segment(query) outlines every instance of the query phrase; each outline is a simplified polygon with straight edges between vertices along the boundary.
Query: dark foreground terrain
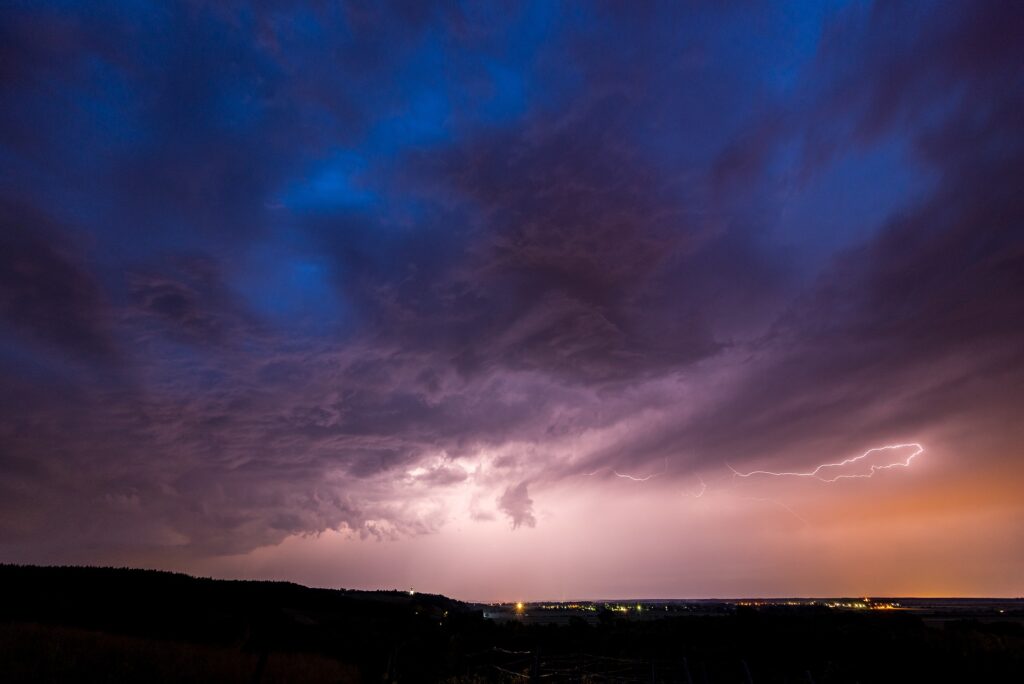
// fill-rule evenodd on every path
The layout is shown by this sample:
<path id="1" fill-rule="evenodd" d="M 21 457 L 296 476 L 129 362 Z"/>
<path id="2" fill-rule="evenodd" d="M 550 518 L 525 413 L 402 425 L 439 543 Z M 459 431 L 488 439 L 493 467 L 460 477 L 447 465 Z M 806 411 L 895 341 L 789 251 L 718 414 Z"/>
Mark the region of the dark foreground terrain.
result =
<path id="1" fill-rule="evenodd" d="M 995 611 L 980 608 L 976 615 L 959 603 L 954 610 L 842 610 L 819 605 L 718 605 L 693 611 L 664 608 L 665 618 L 637 610 L 637 618 L 606 610 L 545 625 L 543 619 L 485 619 L 484 608 L 434 595 L 311 589 L 289 583 L 222 581 L 161 572 L 121 569 L 0 566 L 0 682 L 288 682 L 525 681 L 739 683 L 759 682 L 1024 682 L 1024 614 L 1017 603 Z"/>

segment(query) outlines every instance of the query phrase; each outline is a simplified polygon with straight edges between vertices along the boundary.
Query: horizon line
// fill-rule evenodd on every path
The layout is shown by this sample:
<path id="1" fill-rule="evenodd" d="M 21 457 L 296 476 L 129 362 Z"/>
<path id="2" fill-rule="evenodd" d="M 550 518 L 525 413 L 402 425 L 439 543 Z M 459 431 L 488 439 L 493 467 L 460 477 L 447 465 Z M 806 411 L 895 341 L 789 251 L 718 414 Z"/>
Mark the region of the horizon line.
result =
<path id="1" fill-rule="evenodd" d="M 693 596 L 645 598 L 639 596 L 614 598 L 606 597 L 595 598 L 537 599 L 524 598 L 483 600 L 463 598 L 440 592 L 417 590 L 413 587 L 405 589 L 397 587 L 384 587 L 368 588 L 306 584 L 290 579 L 266 578 L 218 577 L 162 568 L 124 565 L 60 564 L 46 565 L 8 561 L 0 561 L 0 567 L 9 567 L 51 569 L 123 570 L 175 574 L 197 579 L 231 582 L 266 582 L 291 584 L 310 589 L 340 591 L 369 592 L 391 592 L 440 596 L 470 604 L 561 603 L 586 602 L 594 603 L 605 602 L 679 602 L 693 601 L 710 602 L 729 602 L 753 600 L 795 600 L 810 601 L 852 598 L 929 600 L 939 599 L 1024 601 L 1024 594 L 1013 596 L 983 595 L 929 595 L 853 593 L 822 595 L 769 595 L 713 596 L 701 597 Z"/>

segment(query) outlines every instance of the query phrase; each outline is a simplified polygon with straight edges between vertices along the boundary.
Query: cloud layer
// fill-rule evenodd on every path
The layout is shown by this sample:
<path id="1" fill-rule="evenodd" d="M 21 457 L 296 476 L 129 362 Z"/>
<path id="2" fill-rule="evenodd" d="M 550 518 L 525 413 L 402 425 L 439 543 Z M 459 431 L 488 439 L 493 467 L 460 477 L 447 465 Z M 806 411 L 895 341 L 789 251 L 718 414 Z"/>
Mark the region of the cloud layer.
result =
<path id="1" fill-rule="evenodd" d="M 260 574 L 261 555 L 315 535 L 341 535 L 353 557 L 395 554 L 445 567 L 480 548 L 479 530 L 490 530 L 531 556 L 550 551 L 546 528 L 600 545 L 631 544 L 629 524 L 705 539 L 674 522 L 675 508 L 703 484 L 729 501 L 802 501 L 825 522 L 848 510 L 850 490 L 821 505 L 820 490 L 754 491 L 731 480 L 729 469 L 805 471 L 888 443 L 923 442 L 940 470 L 906 486 L 891 515 L 906 522 L 923 511 L 990 515 L 1004 539 L 1021 539 L 1020 504 L 1009 504 L 1004 484 L 1024 479 L 1017 414 L 1024 403 L 1024 76 L 1024 13 L 1018 3 L 889 4 L 809 9 L 801 3 L 695 8 L 586 5 L 262 4 L 232 8 L 199 2 L 78 8 L 16 3 L 4 9 L 0 38 L 0 331 L 0 559 L 131 562 L 200 569 L 218 558 L 243 558 L 229 572 Z M 573 495 L 611 514 L 624 487 L 645 486 L 658 507 L 635 504 L 590 531 Z M 756 510 L 716 512 L 754 548 L 770 537 Z M 965 571 L 947 584 L 960 592 L 1009 591 L 1007 583 Z M 936 504 L 935 493 L 967 472 L 975 495 Z M 1020 552 L 980 550 L 992 567 L 1021 568 Z M 651 580 L 650 591 L 668 594 L 690 586 L 680 577 Z M 453 593 L 470 580 L 451 571 L 435 580 Z M 910 573 L 924 563 L 924 552 L 890 560 Z M 734 569 L 740 557 L 719 547 L 710 563 Z M 320 583 L 374 582 L 353 569 Z M 843 532 L 856 541 L 876 529 L 867 519 Z M 480 597 L 501 594 L 501 583 L 472 585 Z M 611 580 L 593 580 L 591 591 L 613 591 Z M 540 580 L 521 591 L 550 591 Z"/>

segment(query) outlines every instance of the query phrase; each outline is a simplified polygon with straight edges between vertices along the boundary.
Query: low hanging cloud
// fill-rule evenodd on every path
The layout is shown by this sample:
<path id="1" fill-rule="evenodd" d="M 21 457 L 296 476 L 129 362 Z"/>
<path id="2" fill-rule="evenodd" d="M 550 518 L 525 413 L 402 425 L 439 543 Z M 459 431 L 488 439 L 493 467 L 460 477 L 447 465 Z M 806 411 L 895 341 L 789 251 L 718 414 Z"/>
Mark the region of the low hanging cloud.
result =
<path id="1" fill-rule="evenodd" d="M 528 493 L 528 483 L 524 481 L 513 487 L 508 487 L 497 501 L 498 509 L 510 519 L 513 530 L 521 526 L 536 527 L 536 520 L 533 510 L 533 502 Z"/>

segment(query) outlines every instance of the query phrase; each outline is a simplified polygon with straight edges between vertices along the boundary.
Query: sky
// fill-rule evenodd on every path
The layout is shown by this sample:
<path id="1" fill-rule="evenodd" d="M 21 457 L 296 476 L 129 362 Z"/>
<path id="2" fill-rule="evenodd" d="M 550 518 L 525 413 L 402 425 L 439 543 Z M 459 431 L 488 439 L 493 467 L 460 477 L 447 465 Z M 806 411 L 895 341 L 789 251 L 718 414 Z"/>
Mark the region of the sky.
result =
<path id="1" fill-rule="evenodd" d="M 127 565 L 222 577 L 280 579 L 327 587 L 416 589 L 472 600 L 873 595 L 1021 596 L 1024 585 L 1024 6 L 1018 2 L 529 2 L 400 3 L 13 2 L 0 14 L 0 562 Z"/>

